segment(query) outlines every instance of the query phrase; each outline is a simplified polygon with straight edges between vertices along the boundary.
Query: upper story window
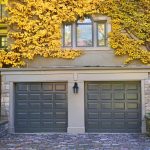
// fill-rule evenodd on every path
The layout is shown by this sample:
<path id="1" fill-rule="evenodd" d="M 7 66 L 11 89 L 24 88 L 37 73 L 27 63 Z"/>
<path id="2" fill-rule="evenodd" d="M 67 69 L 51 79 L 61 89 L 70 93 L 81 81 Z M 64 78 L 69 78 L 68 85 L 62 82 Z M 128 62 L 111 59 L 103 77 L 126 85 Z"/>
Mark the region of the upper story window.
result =
<path id="1" fill-rule="evenodd" d="M 76 39 L 77 37 L 76 42 L 76 46 L 78 47 L 82 46 L 80 47 L 89 47 L 93 46 L 93 29 L 92 31 L 93 24 L 91 19 L 88 19 L 86 18 L 82 21 L 77 21 L 76 26 Z"/>
<path id="2" fill-rule="evenodd" d="M 90 47 L 106 47 L 107 45 L 107 20 L 103 20 L 93 21 L 93 19 L 91 18 L 86 18 L 83 20 L 78 20 L 76 23 L 72 24 L 65 24 L 63 27 L 63 47 Z"/>
<path id="3" fill-rule="evenodd" d="M 7 46 L 7 37 L 5 36 L 0 36 L 0 48 L 6 48 Z"/>
<path id="4" fill-rule="evenodd" d="M 63 30 L 63 46 L 70 47 L 72 46 L 72 25 L 64 25 Z"/>
<path id="5" fill-rule="evenodd" d="M 5 5 L 4 4 L 0 4 L 0 19 L 1 19 L 6 16 Z"/>

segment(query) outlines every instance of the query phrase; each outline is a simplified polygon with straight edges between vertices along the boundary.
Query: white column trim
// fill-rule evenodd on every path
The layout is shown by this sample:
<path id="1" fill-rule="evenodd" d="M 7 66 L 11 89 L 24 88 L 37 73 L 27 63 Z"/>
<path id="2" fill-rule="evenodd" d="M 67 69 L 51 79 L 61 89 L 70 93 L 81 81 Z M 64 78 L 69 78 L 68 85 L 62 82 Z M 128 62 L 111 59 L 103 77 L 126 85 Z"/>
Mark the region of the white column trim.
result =
<path id="1" fill-rule="evenodd" d="M 85 133 L 85 116 L 84 112 L 85 114 L 84 107 L 84 81 L 80 82 L 76 81 L 78 84 L 79 88 L 79 92 L 77 93 L 73 93 L 73 89 L 72 88 L 74 84 L 74 81 L 69 81 L 68 84 L 68 125 L 67 132 L 70 133 L 76 134 L 79 133 Z"/>

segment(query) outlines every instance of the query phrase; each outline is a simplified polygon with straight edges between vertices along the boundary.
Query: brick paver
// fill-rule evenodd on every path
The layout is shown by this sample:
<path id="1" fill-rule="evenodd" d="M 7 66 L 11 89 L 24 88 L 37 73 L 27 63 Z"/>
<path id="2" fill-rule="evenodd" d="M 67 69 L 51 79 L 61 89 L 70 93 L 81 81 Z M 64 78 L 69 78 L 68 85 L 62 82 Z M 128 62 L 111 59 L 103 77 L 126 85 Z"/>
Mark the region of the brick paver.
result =
<path id="1" fill-rule="evenodd" d="M 2 138 L 0 138 L 0 150 L 150 150 L 150 138 L 143 134 L 78 134 L 76 135 L 64 133 L 65 134 L 14 134 L 8 135 Z"/>

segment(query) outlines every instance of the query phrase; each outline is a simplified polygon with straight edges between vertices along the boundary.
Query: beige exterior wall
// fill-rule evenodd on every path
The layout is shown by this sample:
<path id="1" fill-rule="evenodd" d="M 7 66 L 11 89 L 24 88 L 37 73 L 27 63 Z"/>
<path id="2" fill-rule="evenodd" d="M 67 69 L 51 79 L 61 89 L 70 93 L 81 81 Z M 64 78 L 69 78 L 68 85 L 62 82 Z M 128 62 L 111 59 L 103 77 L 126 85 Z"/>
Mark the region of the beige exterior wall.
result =
<path id="1" fill-rule="evenodd" d="M 124 56 L 115 56 L 114 54 L 114 50 L 110 47 L 109 42 L 109 38 L 108 36 L 107 45 L 108 46 L 97 47 L 96 45 L 92 47 L 78 47 L 78 48 L 74 45 L 76 45 L 75 41 L 73 39 L 73 44 L 72 48 L 75 49 L 82 49 L 83 51 L 83 55 L 72 60 L 73 59 L 68 60 L 64 59 L 48 58 L 38 57 L 38 56 L 33 60 L 29 61 L 28 59 L 27 62 L 27 68 L 45 68 L 57 66 L 61 67 L 62 66 L 71 66 L 69 67 L 76 66 L 80 67 L 83 66 L 98 66 L 102 67 L 107 66 L 114 66 L 123 67 L 121 66 L 135 67 L 139 66 L 144 68 L 145 66 L 146 65 L 142 65 L 139 61 L 135 61 L 130 64 L 126 65 L 124 63 L 126 59 L 126 57 Z M 93 20 L 96 21 L 102 21 L 106 20 L 106 31 L 107 33 L 111 32 L 111 18 L 106 16 L 98 15 L 92 15 Z M 75 27 L 72 28 L 73 32 L 75 33 Z M 95 27 L 93 33 L 97 32 Z M 93 37 L 94 39 L 92 40 L 96 41 L 97 39 Z M 75 36 L 74 39 L 76 38 Z"/>
<path id="2" fill-rule="evenodd" d="M 14 70 L 10 71 L 3 70 L 2 73 L 2 108 L 3 106 L 2 112 L 6 114 L 7 111 L 9 123 L 9 128 L 10 132 L 14 133 L 14 83 L 19 82 L 59 82 L 64 81 L 68 83 L 68 133 L 84 133 L 85 131 L 85 127 L 84 118 L 85 114 L 84 109 L 84 82 L 87 81 L 141 81 L 141 89 L 142 113 L 142 119 L 141 117 L 142 123 L 142 132 L 145 132 L 145 121 L 144 117 L 145 113 L 146 112 L 150 111 L 150 79 L 148 75 L 149 70 L 123 70 L 95 69 L 91 70 L 83 69 L 51 69 L 53 70 L 33 71 L 24 70 L 12 71 Z M 78 94 L 74 94 L 72 88 L 74 84 L 75 81 L 78 82 L 79 88 L 79 92 Z"/>
<path id="3" fill-rule="evenodd" d="M 150 112 L 150 74 L 149 72 L 149 77 L 146 81 L 145 79 L 144 85 L 145 84 L 144 90 L 145 100 L 145 107 L 146 113 Z"/>
<path id="4" fill-rule="evenodd" d="M 49 58 L 37 57 L 33 60 L 31 61 L 27 61 L 27 68 L 46 68 L 58 66 L 58 67 L 62 67 L 66 66 L 73 67 L 73 66 L 78 67 L 89 66 L 96 67 L 94 66 L 107 67 L 126 67 L 130 68 L 131 67 L 141 67 L 145 68 L 146 66 L 141 64 L 140 62 L 135 61 L 130 64 L 126 65 L 124 63 L 126 58 L 124 57 L 126 56 L 115 56 L 114 54 L 114 50 L 113 50 L 109 48 L 104 49 L 104 48 L 100 50 L 85 50 L 85 53 L 79 57 L 76 57 L 78 58 L 72 60 L 72 59 L 69 60 L 63 59 Z"/>

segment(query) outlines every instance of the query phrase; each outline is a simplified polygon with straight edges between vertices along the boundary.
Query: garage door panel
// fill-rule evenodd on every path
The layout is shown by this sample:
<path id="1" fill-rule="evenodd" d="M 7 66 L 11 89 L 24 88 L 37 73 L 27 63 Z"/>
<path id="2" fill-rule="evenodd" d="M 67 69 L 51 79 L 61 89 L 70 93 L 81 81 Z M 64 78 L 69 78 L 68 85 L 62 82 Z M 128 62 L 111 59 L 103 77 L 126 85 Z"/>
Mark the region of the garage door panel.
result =
<path id="1" fill-rule="evenodd" d="M 108 110 L 112 109 L 112 103 L 107 102 L 109 103 L 102 102 L 101 105 L 101 109 L 110 109 Z"/>
<path id="2" fill-rule="evenodd" d="M 87 90 L 92 91 L 98 91 L 99 87 L 99 85 L 97 84 L 90 84 L 90 82 L 87 86 Z"/>
<path id="3" fill-rule="evenodd" d="M 138 119 L 140 115 L 139 114 L 138 112 L 130 112 L 126 113 L 126 118 L 129 119 Z"/>
<path id="4" fill-rule="evenodd" d="M 122 102 L 121 104 L 121 102 L 117 103 L 119 102 L 114 102 L 114 109 L 118 109 L 125 110 L 125 103 Z"/>
<path id="5" fill-rule="evenodd" d="M 124 120 L 120 119 L 121 120 L 115 120 L 113 124 L 113 128 L 116 129 L 125 129 L 126 124 Z"/>
<path id="6" fill-rule="evenodd" d="M 88 109 L 97 109 L 98 107 L 98 103 L 88 103 Z"/>
<path id="7" fill-rule="evenodd" d="M 41 113 L 41 109 L 39 108 L 31 109 L 29 106 L 28 108 L 28 112 L 30 116 L 30 113 Z"/>
<path id="8" fill-rule="evenodd" d="M 66 84 L 60 84 L 56 83 L 55 86 L 55 90 L 58 91 L 66 91 L 67 87 L 66 88 Z"/>
<path id="9" fill-rule="evenodd" d="M 28 113 L 30 111 L 27 109 L 22 109 L 16 108 L 16 112 L 15 110 L 16 114 L 17 115 L 20 113 Z"/>
<path id="10" fill-rule="evenodd" d="M 19 101 L 16 105 L 17 108 L 20 109 L 28 109 L 28 103 L 26 101 L 22 102 Z"/>
<path id="11" fill-rule="evenodd" d="M 54 125 L 53 121 L 48 121 L 46 120 L 45 122 L 43 119 L 41 125 L 45 128 L 49 128 L 49 129 L 53 128 Z"/>
<path id="12" fill-rule="evenodd" d="M 66 115 L 66 112 L 56 112 L 55 116 L 56 114 L 56 119 L 64 119 Z"/>
<path id="13" fill-rule="evenodd" d="M 91 130 L 99 129 L 99 123 L 98 122 L 93 120 L 89 120 L 87 124 L 87 127 Z"/>
<path id="14" fill-rule="evenodd" d="M 88 96 L 88 100 L 98 100 L 99 96 L 97 93 L 92 93 L 90 94 L 89 92 Z"/>
<path id="15" fill-rule="evenodd" d="M 104 90 L 111 91 L 112 89 L 112 85 L 108 83 L 106 84 L 107 83 L 103 84 L 102 82 L 101 87 L 102 92 Z"/>
<path id="16" fill-rule="evenodd" d="M 30 91 L 40 91 L 41 89 L 41 83 L 34 83 L 30 84 L 29 88 L 30 86 Z"/>
<path id="17" fill-rule="evenodd" d="M 18 123 L 17 121 L 16 126 L 19 130 L 20 127 L 25 128 L 29 127 L 28 126 L 28 122 L 27 119 L 18 119 Z"/>
<path id="18" fill-rule="evenodd" d="M 124 90 L 124 84 L 120 83 L 115 83 L 113 84 L 112 85 L 112 89 L 115 90 Z"/>
<path id="19" fill-rule="evenodd" d="M 66 107 L 66 103 L 61 103 L 57 102 L 56 104 L 55 102 L 55 108 L 58 109 L 65 109 Z"/>
<path id="20" fill-rule="evenodd" d="M 49 108 L 41 108 L 41 112 L 42 110 L 41 114 L 45 113 L 49 113 L 53 112 L 53 109 Z"/>
<path id="21" fill-rule="evenodd" d="M 28 113 L 18 113 L 17 116 L 18 119 L 27 119 L 28 117 Z"/>
<path id="22" fill-rule="evenodd" d="M 88 118 L 91 119 L 98 119 L 99 118 L 98 111 L 97 113 L 91 112 L 88 113 Z"/>
<path id="23" fill-rule="evenodd" d="M 101 98 L 100 96 L 101 100 L 111 100 L 112 98 L 112 93 L 110 92 L 105 92 L 101 93 Z"/>
<path id="24" fill-rule="evenodd" d="M 125 93 L 123 92 L 118 91 L 113 94 L 113 99 L 116 100 L 125 100 Z"/>
<path id="25" fill-rule="evenodd" d="M 40 102 L 35 102 L 31 101 L 29 105 L 29 109 L 40 109 L 41 105 Z"/>
<path id="26" fill-rule="evenodd" d="M 127 99 L 130 100 L 137 100 L 138 102 L 138 93 L 127 93 Z"/>
<path id="27" fill-rule="evenodd" d="M 123 112 L 114 112 L 113 114 L 113 118 L 116 119 L 125 119 L 125 113 Z"/>
<path id="28" fill-rule="evenodd" d="M 28 98 L 28 94 L 24 93 L 25 94 L 21 94 L 17 93 L 16 96 L 16 100 L 22 101 L 26 101 Z"/>
<path id="29" fill-rule="evenodd" d="M 107 82 L 86 82 L 85 85 L 85 111 L 86 115 L 85 122 L 86 131 L 89 132 L 126 132 L 130 133 L 139 132 L 141 131 L 141 109 L 140 82 L 125 82 L 121 81 L 117 82 L 109 82 L 105 81 Z"/>
<path id="30" fill-rule="evenodd" d="M 63 94 L 55 94 L 55 99 L 58 100 L 65 100 L 66 98 L 66 94 L 64 93 L 65 94 L 61 93 Z"/>
<path id="31" fill-rule="evenodd" d="M 65 128 L 66 126 L 66 122 L 65 121 L 59 122 L 61 121 L 56 121 L 55 126 L 55 128 Z"/>
<path id="32" fill-rule="evenodd" d="M 130 83 L 126 85 L 128 91 L 129 90 L 138 90 L 139 88 L 138 87 L 139 85 L 135 83 Z"/>
<path id="33" fill-rule="evenodd" d="M 37 112 L 35 113 L 30 113 L 29 119 L 40 119 L 41 118 L 40 113 L 39 111 L 39 113 Z"/>
<path id="34" fill-rule="evenodd" d="M 46 93 L 42 93 L 41 97 L 43 101 L 44 100 L 51 100 L 49 101 L 53 100 L 53 94 Z"/>
<path id="35" fill-rule="evenodd" d="M 31 128 L 39 128 L 40 130 L 41 125 L 40 120 L 34 120 L 33 122 L 33 120 L 29 122 L 30 129 Z"/>
<path id="36" fill-rule="evenodd" d="M 51 83 L 42 83 L 42 88 L 43 92 L 46 91 L 53 91 L 54 89 L 53 88 L 53 84 Z"/>
<path id="37" fill-rule="evenodd" d="M 130 129 L 134 129 L 139 127 L 139 121 L 138 120 L 134 120 L 132 121 L 128 121 L 127 123 L 127 127 Z"/>
<path id="38" fill-rule="evenodd" d="M 112 113 L 110 112 L 105 113 L 107 112 L 103 113 L 100 114 L 102 120 L 103 119 L 111 119 L 112 117 Z"/>
<path id="39" fill-rule="evenodd" d="M 15 131 L 20 133 L 27 132 L 25 133 L 32 132 L 66 132 L 67 130 L 67 115 L 68 117 L 67 110 L 67 87 L 66 83 L 17 83 L 15 87 L 15 117 Z M 24 126 L 20 121 L 25 122 L 26 122 Z"/>
<path id="40" fill-rule="evenodd" d="M 44 119 L 52 119 L 53 117 L 53 112 L 49 112 L 47 111 L 43 112 L 42 110 L 41 118 Z"/>
<path id="41" fill-rule="evenodd" d="M 37 94 L 34 93 L 30 94 L 28 98 L 30 100 L 40 100 L 41 99 L 41 95 L 38 93 L 40 92 L 36 93 Z"/>
<path id="42" fill-rule="evenodd" d="M 131 109 L 129 110 L 133 109 L 136 110 L 140 107 L 138 107 L 138 103 L 132 103 L 134 102 L 130 103 L 128 101 L 127 105 L 127 109 Z"/>
<path id="43" fill-rule="evenodd" d="M 111 119 L 109 120 L 110 119 L 104 120 L 105 119 L 101 120 L 101 125 L 102 129 L 111 129 L 112 127 L 112 120 Z"/>
<path id="44" fill-rule="evenodd" d="M 28 91 L 28 87 L 27 83 L 19 83 L 21 84 L 17 84 L 16 87 L 16 92 L 21 92 L 19 91 L 23 92 L 27 92 Z"/>
<path id="45" fill-rule="evenodd" d="M 42 110 L 47 109 L 45 110 L 49 109 L 53 109 L 53 103 L 51 102 L 42 102 L 41 105 L 41 109 L 44 109 Z"/>

